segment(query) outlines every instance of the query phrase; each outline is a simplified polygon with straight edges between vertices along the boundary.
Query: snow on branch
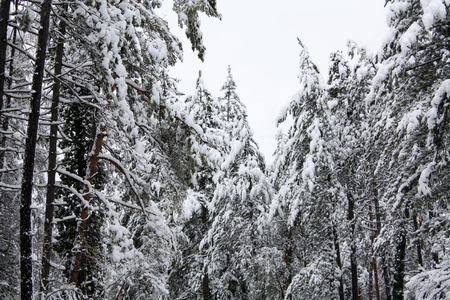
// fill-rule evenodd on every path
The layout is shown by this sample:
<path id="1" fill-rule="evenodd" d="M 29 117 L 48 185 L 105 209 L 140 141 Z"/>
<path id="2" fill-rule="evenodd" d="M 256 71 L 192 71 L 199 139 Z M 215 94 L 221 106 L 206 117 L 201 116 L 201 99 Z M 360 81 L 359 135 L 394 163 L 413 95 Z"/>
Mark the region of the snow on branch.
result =
<path id="1" fill-rule="evenodd" d="M 116 167 L 125 177 L 127 181 L 130 186 L 132 191 L 135 195 L 139 201 L 139 204 L 141 208 L 144 213 L 148 213 L 141 198 L 139 195 L 137 190 L 132 181 L 133 180 L 131 179 L 136 180 L 136 179 L 133 174 L 128 171 L 121 163 L 121 162 L 114 158 L 110 156 L 99 155 L 96 159 L 102 159 L 108 161 Z M 155 200 L 160 201 L 160 199 L 152 194 L 150 192 L 150 194 Z"/>

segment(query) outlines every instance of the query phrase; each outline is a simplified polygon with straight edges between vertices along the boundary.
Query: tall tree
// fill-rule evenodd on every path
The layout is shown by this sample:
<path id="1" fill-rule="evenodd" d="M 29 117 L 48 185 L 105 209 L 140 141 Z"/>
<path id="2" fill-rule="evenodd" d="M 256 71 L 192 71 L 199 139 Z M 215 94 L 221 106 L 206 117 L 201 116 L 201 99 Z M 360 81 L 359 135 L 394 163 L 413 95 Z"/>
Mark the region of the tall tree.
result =
<path id="1" fill-rule="evenodd" d="M 40 107 L 42 92 L 42 83 L 43 81 L 48 38 L 51 7 L 51 0 L 46 0 L 42 3 L 40 15 L 40 28 L 38 38 L 35 67 L 35 71 L 33 77 L 32 92 L 32 96 L 30 104 L 30 110 L 25 148 L 25 153 L 21 191 L 20 224 L 21 274 L 21 299 L 33 299 L 32 248 L 31 205 L 32 201 L 33 176 L 34 172 L 34 164 Z"/>
<path id="2" fill-rule="evenodd" d="M 444 108 L 448 99 L 448 91 L 449 57 L 444 45 L 448 45 L 449 4 L 444 1 L 391 1 L 388 7 L 388 22 L 390 31 L 382 52 L 379 70 L 373 80 L 371 93 L 367 99 L 371 106 L 372 124 L 373 132 L 368 141 L 375 154 L 372 158 L 376 166 L 374 174 L 376 180 L 385 182 L 378 191 L 385 205 L 391 208 L 388 212 L 386 225 L 381 229 L 381 240 L 391 240 L 395 246 L 385 251 L 384 256 L 391 257 L 394 264 L 390 267 L 394 270 L 392 277 L 395 281 L 392 293 L 396 298 L 404 298 L 404 284 L 407 272 L 417 271 L 419 263 L 426 269 L 432 269 L 434 264 L 441 263 L 442 255 L 433 250 L 446 243 L 441 234 L 443 229 L 439 226 L 431 226 L 431 224 L 446 224 L 449 220 L 438 217 L 439 211 L 449 209 L 442 199 L 448 198 L 448 185 L 445 180 L 449 175 L 447 166 L 449 161 L 443 153 L 448 146 L 440 137 L 448 135 L 448 114 Z M 426 294 L 422 286 L 417 286 L 416 294 Z M 426 239 L 423 233 L 432 230 Z M 417 241 L 422 245 L 422 249 L 417 249 Z M 389 247 L 387 242 L 383 247 Z M 414 262 L 409 265 L 406 261 Z"/>
<path id="3" fill-rule="evenodd" d="M 49 148 L 48 165 L 48 172 L 46 200 L 44 223 L 43 254 L 42 255 L 41 284 L 41 292 L 46 292 L 48 288 L 49 277 L 50 273 L 53 233 L 53 226 L 54 208 L 56 196 L 56 180 L 57 158 L 58 124 L 61 81 L 62 68 L 64 51 L 64 37 L 66 29 L 66 24 L 64 20 L 60 20 L 59 27 L 59 34 L 57 38 L 54 72 L 55 80 L 52 92 L 51 118 Z"/>
<path id="4" fill-rule="evenodd" d="M 287 296 L 300 295 L 307 297 L 336 297 L 339 289 L 334 283 L 338 274 L 331 271 L 337 262 L 334 258 L 335 252 L 334 246 L 333 225 L 339 219 L 333 220 L 334 212 L 339 211 L 336 206 L 336 198 L 333 194 L 333 184 L 336 180 L 333 174 L 334 168 L 329 141 L 330 124 L 327 118 L 331 104 L 327 102 L 325 85 L 315 64 L 310 60 L 308 50 L 299 42 L 302 48 L 300 55 L 300 89 L 279 119 L 279 123 L 284 121 L 289 113 L 292 118 L 292 124 L 289 130 L 287 140 L 275 161 L 273 177 L 273 181 L 277 192 L 270 214 L 274 214 L 278 210 L 284 210 L 287 227 L 285 250 L 285 259 L 288 277 L 287 284 Z M 317 284 L 304 285 L 312 278 L 321 278 L 330 280 L 330 289 L 323 289 Z M 331 225 L 324 228 L 324 224 Z"/>
<path id="5" fill-rule="evenodd" d="M 211 225 L 211 214 L 209 205 L 212 200 L 217 183 L 217 177 L 220 173 L 220 166 L 223 161 L 226 137 L 224 129 L 224 121 L 220 118 L 221 110 L 220 103 L 204 85 L 201 70 L 197 79 L 195 92 L 186 99 L 186 111 L 192 123 L 198 125 L 198 132 L 190 135 L 189 140 L 193 162 L 192 174 L 190 179 L 191 187 L 184 202 L 183 213 L 184 221 L 182 225 L 184 237 L 181 249 L 183 259 L 177 263 L 181 264 L 173 269 L 172 280 L 176 280 L 175 284 L 179 284 L 183 277 L 186 285 L 181 289 L 174 289 L 174 295 L 180 296 L 185 295 L 197 295 L 206 299 L 213 299 L 211 288 L 209 269 L 205 259 L 208 248 L 200 246 Z M 183 272 L 180 268 L 187 269 Z"/>
<path id="6" fill-rule="evenodd" d="M 224 125 L 226 150 L 213 198 L 209 205 L 212 223 L 207 235 L 204 239 L 203 244 L 208 245 L 206 261 L 212 284 L 212 291 L 215 296 L 221 298 L 257 298 L 267 296 L 266 292 L 260 282 L 256 281 L 257 275 L 253 273 L 257 268 L 255 263 L 259 249 L 263 247 L 263 239 L 262 216 L 271 199 L 272 193 L 270 186 L 265 176 L 265 163 L 253 138 L 253 134 L 247 119 L 246 109 L 236 92 L 236 85 L 231 74 L 231 68 L 228 68 L 228 75 L 222 89 L 225 94 L 221 99 L 221 116 Z"/>

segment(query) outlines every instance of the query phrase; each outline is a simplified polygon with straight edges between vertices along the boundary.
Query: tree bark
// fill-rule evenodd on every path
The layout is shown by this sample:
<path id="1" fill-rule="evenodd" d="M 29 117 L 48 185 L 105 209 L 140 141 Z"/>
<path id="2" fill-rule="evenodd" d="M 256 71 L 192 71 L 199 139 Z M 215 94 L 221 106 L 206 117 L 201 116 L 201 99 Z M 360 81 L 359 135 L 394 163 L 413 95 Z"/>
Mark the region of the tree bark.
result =
<path id="1" fill-rule="evenodd" d="M 44 225 L 44 231 L 43 250 L 42 261 L 41 278 L 42 282 L 41 287 L 41 292 L 46 292 L 48 288 L 50 269 L 50 264 L 52 249 L 53 225 L 54 207 L 53 203 L 55 199 L 55 185 L 57 162 L 57 135 L 58 125 L 56 124 L 58 120 L 59 108 L 60 88 L 61 82 L 59 77 L 62 71 L 62 64 L 64 49 L 65 21 L 61 18 L 59 26 L 59 35 L 56 48 L 55 63 L 55 81 L 53 87 L 53 93 L 51 111 L 51 119 L 49 148 L 48 165 L 48 180 L 46 200 L 46 205 Z"/>
<path id="2" fill-rule="evenodd" d="M 5 126 L 7 129 L 7 120 L 1 112 L 4 107 L 4 89 L 6 74 L 5 68 L 6 64 L 7 36 L 8 22 L 9 18 L 10 4 L 11 0 L 1 0 L 0 13 L 0 122 L 2 130 L 5 130 Z M 5 151 L 0 151 L 0 169 L 3 169 L 4 165 L 5 155 Z M 6 142 L 6 139 L 4 133 L 2 133 L 0 139 L 0 144 L 3 148 Z M 1 179 L 1 172 L 0 177 Z"/>
<path id="3" fill-rule="evenodd" d="M 30 112 L 28 120 L 27 136 L 25 146 L 25 155 L 23 163 L 23 173 L 21 189 L 20 226 L 20 258 L 21 280 L 21 299 L 32 299 L 33 294 L 32 267 L 32 241 L 31 212 L 33 177 L 38 126 L 43 80 L 49 30 L 49 25 L 51 6 L 51 0 L 44 0 L 41 7 L 40 22 L 36 55 L 35 70 L 33 77 L 32 89 L 31 94 Z"/>
<path id="4" fill-rule="evenodd" d="M 203 298 L 204 300 L 208 300 L 212 299 L 211 291 L 210 286 L 210 282 L 208 272 L 208 267 L 204 265 L 203 270 L 202 288 Z M 206 206 L 202 205 L 202 221 L 204 228 L 207 228 L 208 216 L 208 209 Z"/>
<path id="5" fill-rule="evenodd" d="M 6 74 L 5 70 L 6 62 L 7 38 L 7 33 L 9 16 L 10 6 L 11 0 L 1 0 L 0 13 L 0 110 L 2 110 L 3 106 L 4 86 Z"/>
<path id="6" fill-rule="evenodd" d="M 381 255 L 380 260 L 385 289 L 385 295 L 384 295 L 386 300 L 390 300 L 392 299 L 391 292 L 391 286 L 389 278 L 389 274 L 384 255 Z M 379 205 L 378 197 L 378 193 L 376 188 L 375 187 L 373 191 L 374 197 L 375 216 L 376 224 L 376 232 L 377 236 L 380 234 L 381 230 L 381 213 Z M 378 275 L 378 270 L 377 273 Z"/>
<path id="7" fill-rule="evenodd" d="M 205 269 L 202 282 L 203 295 L 203 299 L 205 300 L 209 300 L 212 299 L 211 295 L 211 291 L 209 287 L 209 277 L 207 272 Z"/>
<path id="8" fill-rule="evenodd" d="M 396 248 L 396 252 L 394 265 L 393 296 L 394 300 L 404 300 L 404 277 L 406 246 L 406 233 L 404 228 L 400 228 L 400 241 Z"/>
<path id="9" fill-rule="evenodd" d="M 292 281 L 292 276 L 290 271 L 292 259 L 293 251 L 293 229 L 291 228 L 289 228 L 288 235 L 288 241 L 285 252 L 285 258 L 286 270 L 288 274 L 287 280 L 286 283 L 285 290 L 287 290 Z"/>
<path id="10" fill-rule="evenodd" d="M 339 291 L 338 289 L 339 294 L 339 298 L 340 300 L 344 300 L 345 299 L 344 294 L 344 285 L 342 275 L 342 264 L 340 250 L 339 242 L 335 224 L 333 224 L 334 248 L 335 246 L 336 256 L 336 262 L 341 274 L 339 278 Z"/>
<path id="11" fill-rule="evenodd" d="M 356 252 L 356 247 L 352 242 L 351 247 L 351 252 L 350 256 L 351 270 L 352 293 L 352 300 L 358 300 L 358 280 L 357 275 Z M 347 194 L 348 202 L 348 210 L 347 219 L 350 223 L 351 227 L 351 234 L 353 237 L 355 229 L 354 210 L 354 201 L 353 197 L 350 192 Z"/>
<path id="12" fill-rule="evenodd" d="M 418 264 L 421 266 L 423 266 L 423 260 L 421 248 L 421 240 L 417 238 L 416 243 L 417 254 Z M 414 230 L 416 233 L 419 229 L 419 225 L 417 221 L 417 216 L 415 215 L 413 215 L 413 222 Z"/>
<path id="13" fill-rule="evenodd" d="M 78 231 L 75 243 L 75 247 L 74 262 L 72 272 L 70 278 L 70 283 L 73 283 L 79 286 L 79 275 L 85 255 L 86 239 L 86 234 L 89 210 L 88 205 L 83 205 L 81 209 L 80 216 L 80 222 L 78 227 Z M 98 133 L 94 142 L 93 152 L 89 160 L 88 172 L 88 176 L 87 180 L 91 186 L 86 185 L 84 189 L 83 197 L 87 204 L 91 198 L 91 193 L 90 188 L 93 184 L 93 177 L 96 171 L 98 161 L 98 157 L 101 151 L 103 140 L 105 135 L 106 127 L 102 125 L 100 128 L 100 132 Z"/>

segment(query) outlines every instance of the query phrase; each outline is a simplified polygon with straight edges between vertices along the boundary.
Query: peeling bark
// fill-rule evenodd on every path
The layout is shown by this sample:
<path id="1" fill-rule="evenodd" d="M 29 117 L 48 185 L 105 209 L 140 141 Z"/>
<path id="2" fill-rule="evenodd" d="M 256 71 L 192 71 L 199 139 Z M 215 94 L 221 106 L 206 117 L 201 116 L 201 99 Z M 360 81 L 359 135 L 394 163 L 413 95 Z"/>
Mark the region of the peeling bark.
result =
<path id="1" fill-rule="evenodd" d="M 82 206 L 80 214 L 80 221 L 74 249 L 75 250 L 73 267 L 70 278 L 70 283 L 75 283 L 78 287 L 79 283 L 79 273 L 85 256 L 86 238 L 86 233 L 88 222 L 89 209 L 88 204 L 91 199 L 91 193 L 90 189 L 93 184 L 93 177 L 96 171 L 98 161 L 98 157 L 101 151 L 103 140 L 105 135 L 106 127 L 102 125 L 100 128 L 100 132 L 98 133 L 94 142 L 93 152 L 89 159 L 89 162 L 87 180 L 90 184 L 85 186 L 84 190 L 83 197 L 86 203 Z"/>

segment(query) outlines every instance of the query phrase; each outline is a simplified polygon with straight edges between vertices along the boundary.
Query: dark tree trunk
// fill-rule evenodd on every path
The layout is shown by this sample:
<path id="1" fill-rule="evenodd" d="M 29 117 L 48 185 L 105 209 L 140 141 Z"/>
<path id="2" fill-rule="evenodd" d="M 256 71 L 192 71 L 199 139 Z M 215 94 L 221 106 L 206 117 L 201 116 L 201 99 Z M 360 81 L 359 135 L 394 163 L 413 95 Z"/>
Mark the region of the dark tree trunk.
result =
<path id="1" fill-rule="evenodd" d="M 212 299 L 211 295 L 211 291 L 209 287 L 209 277 L 207 271 L 205 271 L 204 274 L 202 284 L 203 294 L 203 298 L 204 300 L 208 300 Z"/>
<path id="2" fill-rule="evenodd" d="M 393 290 L 393 300 L 404 300 L 404 273 L 405 265 L 406 243 L 406 233 L 404 229 L 401 229 L 400 236 L 400 241 L 396 248 L 396 252 L 394 264 Z"/>
<path id="3" fill-rule="evenodd" d="M 55 199 L 55 186 L 57 154 L 57 135 L 58 125 L 56 124 L 58 120 L 58 114 L 60 91 L 60 86 L 61 84 L 59 76 L 61 75 L 64 49 L 65 22 L 62 18 L 59 25 L 59 33 L 58 42 L 56 47 L 55 64 L 55 81 L 53 87 L 53 95 L 51 109 L 51 118 L 52 124 L 50 128 L 50 134 L 48 164 L 48 180 L 44 226 L 44 234 L 41 277 L 42 283 L 41 288 L 41 292 L 46 292 L 48 287 L 50 268 L 50 264 L 52 249 L 53 223 L 54 209 L 53 203 Z"/>
<path id="4" fill-rule="evenodd" d="M 21 280 L 21 299 L 32 299 L 33 292 L 32 271 L 32 244 L 31 211 L 33 177 L 37 136 L 41 97 L 48 38 L 49 32 L 49 25 L 51 6 L 51 0 L 44 0 L 41 7 L 40 22 L 40 28 L 38 38 L 35 67 L 33 79 L 31 95 L 30 112 L 28 120 L 27 136 L 25 146 L 25 155 L 23 165 L 23 173 L 21 189 L 20 228 L 20 258 Z"/>
<path id="5" fill-rule="evenodd" d="M 373 215 L 372 206 L 373 205 L 369 204 L 369 216 L 370 224 L 371 238 L 370 236 L 371 242 L 371 253 L 370 272 L 369 276 L 370 280 L 369 286 L 369 298 L 372 299 L 373 293 L 373 288 L 375 288 L 375 292 L 376 298 L 378 300 L 380 300 L 380 292 L 379 285 L 378 272 L 377 261 L 375 255 L 374 246 L 375 240 L 378 235 L 378 230 L 373 224 L 374 219 Z M 375 199 L 374 201 L 375 207 L 377 202 Z M 374 281 L 371 280 L 372 278 L 372 273 Z M 378 222 L 375 223 L 376 227 L 377 226 Z"/>
<path id="6" fill-rule="evenodd" d="M 421 240 L 417 238 L 416 243 L 417 254 L 418 264 L 421 266 L 423 266 L 423 260 L 421 248 Z M 417 216 L 415 215 L 413 215 L 413 222 L 414 230 L 416 233 L 419 229 L 419 225 L 417 221 Z"/>
<path id="7" fill-rule="evenodd" d="M 341 259 L 339 242 L 337 233 L 335 225 L 333 223 L 333 229 L 334 245 L 336 253 L 336 262 L 339 269 L 342 273 L 342 263 Z M 338 289 L 339 294 L 339 298 L 340 300 L 344 300 L 345 299 L 344 294 L 344 285 L 342 275 L 339 278 L 339 291 Z"/>
<path id="8" fill-rule="evenodd" d="M 10 6 L 11 0 L 1 0 L 0 13 L 0 110 L 2 110 L 3 106 L 4 86 L 6 74 L 5 70 L 6 62 L 7 38 L 7 32 L 9 16 Z"/>
<path id="9" fill-rule="evenodd" d="M 8 122 L 6 117 L 4 117 L 2 111 L 4 107 L 4 89 L 6 73 L 5 68 L 6 65 L 7 35 L 8 22 L 9 18 L 10 4 L 11 0 L 2 0 L 0 5 L 0 122 L 2 130 L 6 131 Z M 4 165 L 4 161 L 5 151 L 0 151 L 0 169 L 3 169 Z M 2 133 L 0 137 L 0 146 L 5 146 L 6 141 L 5 134 L 6 133 Z"/>
<path id="10" fill-rule="evenodd" d="M 291 267 L 293 251 L 293 229 L 289 227 L 288 236 L 288 240 L 285 252 L 285 258 L 284 256 L 286 266 L 286 270 L 288 274 L 287 280 L 286 282 L 285 289 L 286 291 L 292 281 L 292 276 L 290 271 Z"/>
<path id="11" fill-rule="evenodd" d="M 212 299 L 211 291 L 209 285 L 210 287 L 210 282 L 208 274 L 208 270 L 207 266 L 203 266 L 203 272 L 202 287 L 203 299 L 206 300 Z M 208 210 L 206 206 L 202 205 L 202 221 L 203 225 L 206 229 L 207 226 L 208 218 Z"/>
<path id="12" fill-rule="evenodd" d="M 352 242 L 351 249 L 350 259 L 351 267 L 351 271 L 352 293 L 352 300 L 358 300 L 358 279 L 357 274 L 356 251 L 356 247 Z M 348 211 L 347 218 L 350 223 L 351 227 L 351 233 L 353 237 L 355 229 L 354 204 L 354 200 L 353 197 L 350 192 L 347 194 L 348 202 Z"/>
<path id="13" fill-rule="evenodd" d="M 391 286 L 389 278 L 389 274 L 384 255 L 381 255 L 380 260 L 385 289 L 385 295 L 384 295 L 386 300 L 390 300 L 392 299 L 391 292 Z M 378 197 L 378 193 L 376 189 L 374 187 L 374 204 L 375 210 L 376 230 L 377 236 L 380 234 L 382 225 L 381 224 L 381 213 L 379 205 Z"/>

